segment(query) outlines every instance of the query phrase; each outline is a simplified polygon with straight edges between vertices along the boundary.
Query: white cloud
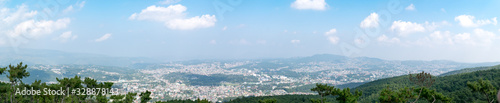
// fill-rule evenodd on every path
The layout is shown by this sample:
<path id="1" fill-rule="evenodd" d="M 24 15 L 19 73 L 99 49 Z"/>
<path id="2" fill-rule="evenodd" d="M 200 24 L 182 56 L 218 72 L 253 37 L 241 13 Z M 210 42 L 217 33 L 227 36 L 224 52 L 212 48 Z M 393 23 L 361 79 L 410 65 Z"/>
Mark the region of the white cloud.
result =
<path id="1" fill-rule="evenodd" d="M 186 7 L 179 4 L 175 5 L 171 5 L 165 8 L 166 7 L 155 6 L 155 5 L 147 7 L 148 8 L 144 9 L 139 13 L 135 13 L 130 16 L 129 19 L 134 20 L 134 19 L 139 20 L 145 20 L 156 21 L 167 22 L 173 19 L 184 18 L 184 16 L 187 14 L 183 13 L 188 9 Z"/>
<path id="2" fill-rule="evenodd" d="M 411 11 L 415 10 L 415 6 L 412 4 L 411 4 L 404 9 L 407 10 Z"/>
<path id="3" fill-rule="evenodd" d="M 400 36 L 402 36 L 416 32 L 424 32 L 425 30 L 424 26 L 422 26 L 422 24 L 415 23 L 409 22 L 407 22 L 399 20 L 400 21 L 394 21 L 391 27 L 390 28 L 391 31 L 398 32 Z"/>
<path id="4" fill-rule="evenodd" d="M 378 27 L 379 25 L 379 15 L 376 13 L 372 13 L 362 21 L 360 25 L 361 29 L 362 28 Z"/>
<path id="5" fill-rule="evenodd" d="M 69 23 L 70 23 L 70 19 L 68 18 L 65 18 L 61 19 L 56 20 L 58 21 L 45 20 L 39 21 L 31 20 L 25 21 L 15 26 L 14 30 L 10 33 L 11 38 L 12 37 L 16 37 L 24 34 L 26 36 L 37 38 L 45 34 L 49 34 L 53 32 L 54 31 L 61 29 L 66 28 Z"/>
<path id="6" fill-rule="evenodd" d="M 166 5 L 170 4 L 174 4 L 179 2 L 182 0 L 163 0 L 165 1 L 161 1 L 158 3 Z"/>
<path id="7" fill-rule="evenodd" d="M 446 10 L 443 8 L 440 9 L 440 10 L 445 13 L 446 13 Z"/>
<path id="8" fill-rule="evenodd" d="M 489 44 L 493 42 L 495 38 L 496 39 L 500 39 L 492 32 L 491 32 L 481 29 L 477 28 L 479 29 L 475 29 L 474 32 L 475 36 L 477 36 L 478 40 L 479 38 L 478 42 L 485 43 L 485 44 Z"/>
<path id="9" fill-rule="evenodd" d="M 459 34 L 458 34 L 453 37 L 454 43 L 465 44 L 473 45 L 475 44 L 473 40 L 472 42 L 471 34 L 469 33 L 461 33 Z"/>
<path id="10" fill-rule="evenodd" d="M 428 23 L 430 22 L 426 21 L 424 26 L 427 31 L 433 31 L 437 28 L 443 26 L 447 26 L 452 25 L 446 21 L 438 22 L 437 23 L 435 22 Z"/>
<path id="11" fill-rule="evenodd" d="M 497 30 L 500 32 L 500 29 Z"/>
<path id="12" fill-rule="evenodd" d="M 222 32 L 223 31 L 227 30 L 227 26 L 225 26 L 222 28 Z"/>
<path id="13" fill-rule="evenodd" d="M 326 4 L 325 0 L 297 0 L 291 4 L 291 7 L 295 9 L 299 9 L 301 10 L 305 9 L 316 10 L 324 10 L 326 9 L 328 5 Z"/>
<path id="14" fill-rule="evenodd" d="M 199 28 L 205 28 L 214 26 L 216 21 L 217 21 L 215 15 L 210 15 L 206 14 L 206 15 L 192 17 L 190 18 L 186 18 L 186 13 L 184 12 L 188 9 L 186 7 L 180 4 L 176 4 L 178 5 L 171 5 L 167 7 L 162 7 L 153 5 L 148 7 L 144 9 L 139 13 L 135 13 L 130 16 L 129 19 L 134 20 L 146 20 L 151 21 L 160 22 L 164 23 L 167 27 L 171 29 L 182 30 L 187 30 Z"/>
<path id="15" fill-rule="evenodd" d="M 38 12 L 36 11 L 29 11 L 27 5 L 21 4 L 23 5 L 17 6 L 17 11 L 13 12 L 11 12 L 11 9 L 7 8 L 0 8 L 0 19 L 7 24 L 11 24 L 17 22 L 31 18 L 38 14 Z M 2 23 L 2 25 L 6 25 L 4 24 Z"/>
<path id="16" fill-rule="evenodd" d="M 482 29 L 475 29 L 470 33 L 463 33 L 453 34 L 449 31 L 443 31 L 445 32 L 439 31 L 435 31 L 431 33 L 428 37 L 418 40 L 423 44 L 433 45 L 436 44 L 446 44 L 450 45 L 459 44 L 469 45 L 476 46 L 486 46 L 492 44 L 493 41 L 500 39 L 500 38 L 493 33 Z"/>
<path id="17" fill-rule="evenodd" d="M 335 34 L 337 31 L 336 29 L 330 29 L 329 31 L 325 32 L 325 34 L 326 36 Z"/>
<path id="18" fill-rule="evenodd" d="M 458 21 L 461 26 L 466 27 L 476 27 L 489 24 L 497 25 L 497 17 L 492 18 L 491 20 L 487 19 L 483 20 L 475 20 L 475 17 L 470 15 L 461 15 L 456 17 L 455 16 L 455 21 Z"/>
<path id="19" fill-rule="evenodd" d="M 329 36 L 328 39 L 330 42 L 330 43 L 334 44 L 338 44 L 339 40 L 340 39 L 336 36 Z"/>
<path id="20" fill-rule="evenodd" d="M 97 39 L 95 39 L 95 42 L 100 42 L 106 40 L 110 38 L 112 34 L 108 33 L 106 34 L 101 37 Z"/>
<path id="21" fill-rule="evenodd" d="M 39 12 L 35 10 L 29 10 L 28 6 L 24 4 L 15 6 L 15 8 L 9 8 L 0 6 L 0 40 L 2 40 L 3 44 L 9 43 L 12 46 L 16 46 L 22 44 L 27 43 L 31 40 L 38 39 L 43 36 L 50 34 L 58 30 L 65 29 L 71 21 L 70 19 L 66 18 L 58 19 L 54 20 L 46 19 L 38 19 L 36 18 Z"/>
<path id="22" fill-rule="evenodd" d="M 72 32 L 70 31 L 68 31 L 63 33 L 58 37 L 53 39 L 56 40 L 57 40 L 61 42 L 65 42 L 69 40 L 74 40 L 79 36 L 75 35 L 72 35 Z"/>
<path id="23" fill-rule="evenodd" d="M 170 28 L 173 29 L 184 30 L 188 30 L 198 28 L 205 28 L 210 27 L 215 25 L 216 20 L 215 15 L 202 15 L 201 17 L 199 16 L 194 17 L 187 19 L 176 19 L 169 21 L 171 22 L 166 22 L 165 25 Z"/>
<path id="24" fill-rule="evenodd" d="M 301 42 L 300 40 L 291 40 L 290 42 L 293 44 L 297 44 Z"/>
<path id="25" fill-rule="evenodd" d="M 329 43 L 336 44 L 339 42 L 339 38 L 338 37 L 334 35 L 337 31 L 335 28 L 333 29 L 328 30 L 330 31 L 325 32 L 325 34 L 324 34 L 327 38 L 328 42 L 329 41 L 331 42 Z"/>
<path id="26" fill-rule="evenodd" d="M 433 41 L 440 44 L 453 44 L 454 42 L 453 38 L 451 38 L 451 34 L 450 31 L 445 31 L 443 32 L 439 31 L 435 31 L 433 32 L 429 35 L 430 39 L 431 37 Z"/>
<path id="27" fill-rule="evenodd" d="M 390 38 L 389 39 L 386 35 L 382 35 L 378 37 L 377 40 L 377 41 L 381 42 L 392 43 L 399 43 L 400 41 L 400 39 L 396 37 Z"/>

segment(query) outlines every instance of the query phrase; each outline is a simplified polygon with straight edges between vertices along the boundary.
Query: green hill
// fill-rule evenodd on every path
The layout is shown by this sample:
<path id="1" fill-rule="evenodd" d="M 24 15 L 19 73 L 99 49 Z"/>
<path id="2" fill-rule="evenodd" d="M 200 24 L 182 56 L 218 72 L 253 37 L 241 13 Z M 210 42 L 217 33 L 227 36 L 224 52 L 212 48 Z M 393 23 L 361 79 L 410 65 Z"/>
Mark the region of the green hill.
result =
<path id="1" fill-rule="evenodd" d="M 467 82 L 471 82 L 476 81 L 480 79 L 483 79 L 491 81 L 493 85 L 498 88 L 500 85 L 500 65 L 489 67 L 483 71 L 483 67 L 477 67 L 478 71 L 468 73 L 464 72 L 452 75 L 436 77 L 434 78 L 436 79 L 435 84 L 430 87 L 430 88 L 435 90 L 441 93 L 446 96 L 453 98 L 453 102 L 473 102 L 477 100 L 484 99 L 482 95 L 478 93 L 473 93 L 467 86 Z M 397 88 L 401 88 L 407 86 L 409 87 L 414 86 L 409 80 L 409 75 L 400 76 L 391 78 L 382 79 L 367 83 L 354 88 L 363 91 L 363 95 L 361 98 L 361 102 L 378 102 L 379 92 L 384 88 L 388 87 L 393 89 Z M 466 69 L 466 71 L 472 70 L 474 69 Z"/>
<path id="2" fill-rule="evenodd" d="M 486 98 L 481 94 L 476 92 L 472 92 L 467 86 L 467 82 L 472 82 L 481 79 L 489 80 L 496 88 L 500 88 L 500 65 L 489 67 L 485 67 L 467 68 L 462 70 L 454 71 L 445 76 L 434 76 L 435 82 L 430 88 L 439 92 L 448 97 L 453 98 L 453 102 L 462 103 L 467 103 L 478 102 Z M 394 90 L 405 87 L 412 87 L 417 86 L 410 82 L 408 75 L 399 76 L 390 78 L 381 79 L 366 83 L 358 86 L 351 90 L 361 90 L 363 94 L 359 101 L 361 103 L 370 103 L 379 102 L 379 94 L 383 89 L 388 87 Z M 297 102 L 309 103 L 311 98 L 319 98 L 319 95 L 284 95 L 282 96 L 272 96 L 252 97 L 238 98 L 229 102 L 232 103 L 254 103 L 260 100 L 271 99 L 276 99 L 280 103 L 293 103 Z M 336 102 L 334 97 L 329 96 L 331 97 L 327 97 L 327 101 Z M 426 103 L 427 101 L 423 100 L 419 100 L 419 103 Z"/>

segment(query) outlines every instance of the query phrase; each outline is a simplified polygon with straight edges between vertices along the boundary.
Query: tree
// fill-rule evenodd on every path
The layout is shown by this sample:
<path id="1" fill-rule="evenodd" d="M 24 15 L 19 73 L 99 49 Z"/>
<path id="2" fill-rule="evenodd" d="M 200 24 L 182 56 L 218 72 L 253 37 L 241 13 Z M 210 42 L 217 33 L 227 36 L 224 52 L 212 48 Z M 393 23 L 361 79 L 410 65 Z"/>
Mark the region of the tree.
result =
<path id="1" fill-rule="evenodd" d="M 21 62 L 16 66 L 9 65 L 8 67 L 9 67 L 8 73 L 9 71 L 9 75 L 7 75 L 7 77 L 11 83 L 11 87 L 12 91 L 11 96 L 11 103 L 13 103 L 15 100 L 14 96 L 15 90 L 14 88 L 16 84 L 20 82 L 22 83 L 22 80 L 20 79 L 30 76 L 30 73 L 26 71 L 27 67 L 27 65 L 24 65 L 24 67 L 22 62 Z"/>
<path id="2" fill-rule="evenodd" d="M 415 100 L 411 103 L 416 103 L 420 97 L 420 95 L 425 87 L 429 87 L 433 85 L 435 81 L 435 79 L 433 79 L 431 74 L 429 73 L 425 73 L 423 70 L 420 74 L 419 72 L 414 78 L 411 73 L 410 75 L 409 73 L 409 80 L 414 83 L 418 85 L 420 89 Z"/>
<path id="3" fill-rule="evenodd" d="M 326 99 L 324 97 L 329 95 L 336 96 L 338 95 L 339 96 L 335 99 L 338 101 L 342 103 L 356 103 L 359 98 L 362 94 L 362 92 L 357 90 L 356 90 L 354 94 L 352 94 L 350 88 L 340 89 L 333 86 L 329 86 L 326 84 L 316 84 L 316 87 L 312 88 L 311 91 L 316 91 L 321 97 L 321 99 L 319 100 L 315 99 L 311 99 L 311 102 L 316 103 L 324 103 Z"/>
<path id="4" fill-rule="evenodd" d="M 331 95 L 332 91 L 334 90 L 334 86 L 329 86 L 326 84 L 324 84 L 316 83 L 316 87 L 312 88 L 311 91 L 316 91 L 321 97 L 321 99 L 319 100 L 311 100 L 311 102 L 315 102 L 319 101 L 320 103 L 324 103 L 325 99 L 323 98 L 326 96 Z"/>
<path id="5" fill-rule="evenodd" d="M 492 103 L 495 101 L 495 97 L 496 89 L 491 83 L 489 80 L 478 79 L 480 80 L 473 82 L 467 82 L 467 86 L 473 91 L 471 92 L 478 92 L 482 94 L 486 97 L 487 101 L 487 102 Z"/>
<path id="6" fill-rule="evenodd" d="M 141 93 L 140 95 L 140 99 L 141 101 L 139 102 L 144 103 L 145 103 L 152 99 L 150 96 L 151 95 L 151 91 L 150 93 L 147 89 L 146 91 Z"/>
<path id="7" fill-rule="evenodd" d="M 427 88 L 425 88 L 422 90 L 422 94 L 420 95 L 421 97 L 427 99 L 425 100 L 429 100 L 427 101 L 433 103 L 437 100 L 441 101 L 445 103 L 447 103 L 451 102 L 452 99 L 443 95 L 444 94 L 439 93 L 434 90 L 431 90 Z M 414 89 L 414 91 L 418 91 L 418 89 Z"/>
<path id="8" fill-rule="evenodd" d="M 379 99 L 381 103 L 404 103 L 408 102 L 408 99 L 415 97 L 412 90 L 411 89 L 407 87 L 400 89 L 400 91 L 399 92 L 395 91 L 392 91 L 387 85 L 387 88 L 386 88 L 381 91 Z"/>
<path id="9" fill-rule="evenodd" d="M 362 94 L 362 91 L 360 91 L 356 90 L 354 94 L 352 94 L 350 88 L 345 88 L 341 90 L 342 89 L 335 88 L 335 90 L 330 94 L 339 95 L 339 96 L 335 99 L 341 103 L 357 103 L 357 101 Z"/>
<path id="10" fill-rule="evenodd" d="M 200 100 L 198 97 L 198 99 L 194 101 L 197 103 L 209 103 L 211 102 L 206 99 L 204 99 Z M 267 103 L 277 103 L 275 102 L 264 102 Z M 276 100 L 275 99 L 275 101 L 276 101 Z M 260 102 L 260 101 L 259 100 L 259 102 Z"/>
<path id="11" fill-rule="evenodd" d="M 134 99 L 135 101 L 135 96 L 138 94 L 136 93 L 129 92 L 125 95 L 111 95 L 110 99 L 114 100 L 113 101 L 113 103 L 133 103 Z"/>
<path id="12" fill-rule="evenodd" d="M 0 75 L 4 74 L 4 72 L 7 68 L 8 67 L 1 68 L 0 66 Z"/>
<path id="13" fill-rule="evenodd" d="M 259 100 L 259 103 L 277 103 L 277 100 L 275 99 L 265 99 L 263 100 Z"/>
<path id="14" fill-rule="evenodd" d="M 6 101 L 8 96 L 7 95 L 8 87 L 1 82 L 0 83 L 0 102 L 8 102 Z M 7 68 L 8 67 L 1 68 L 0 66 L 0 75 L 4 74 L 4 73 Z"/>
<path id="15" fill-rule="evenodd" d="M 135 99 L 135 95 L 136 97 L 137 93 L 132 93 L 130 92 L 126 94 L 125 98 L 124 103 L 132 103 Z"/>

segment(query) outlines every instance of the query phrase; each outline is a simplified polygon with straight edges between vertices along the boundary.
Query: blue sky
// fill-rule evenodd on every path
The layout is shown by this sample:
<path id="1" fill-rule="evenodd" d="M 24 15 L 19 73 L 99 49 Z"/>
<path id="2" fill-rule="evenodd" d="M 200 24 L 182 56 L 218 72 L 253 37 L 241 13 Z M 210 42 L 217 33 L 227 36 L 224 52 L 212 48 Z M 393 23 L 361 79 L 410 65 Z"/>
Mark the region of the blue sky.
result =
<path id="1" fill-rule="evenodd" d="M 374 57 L 392 60 L 451 60 L 463 62 L 500 62 L 500 27 L 497 22 L 499 15 L 500 1 L 494 0 L 473 1 L 469 0 L 379 0 L 375 1 L 345 0 L 199 0 L 121 0 L 117 1 L 101 0 L 49 0 L 45 1 L 9 0 L 0 0 L 0 47 L 47 49 L 85 53 L 94 53 L 115 56 L 138 57 L 151 57 L 163 60 L 220 59 L 239 59 L 276 58 L 304 56 L 310 56 L 316 54 L 335 54 L 355 57 L 360 56 Z"/>

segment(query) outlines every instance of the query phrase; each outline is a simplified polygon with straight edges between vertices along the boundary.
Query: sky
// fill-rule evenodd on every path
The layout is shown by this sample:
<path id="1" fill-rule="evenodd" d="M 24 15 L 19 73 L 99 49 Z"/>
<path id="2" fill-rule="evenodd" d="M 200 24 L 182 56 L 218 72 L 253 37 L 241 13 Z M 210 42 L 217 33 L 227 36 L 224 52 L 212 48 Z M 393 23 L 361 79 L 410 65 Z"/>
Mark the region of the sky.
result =
<path id="1" fill-rule="evenodd" d="M 134 57 L 148 57 L 164 60 L 221 59 L 245 59 L 301 57 L 319 54 L 333 54 L 354 57 L 364 56 L 392 60 L 450 60 L 462 62 L 500 62 L 500 27 L 497 20 L 500 15 L 500 1 L 496 0 L 383 0 L 372 0 L 368 1 L 354 0 L 179 0 L 19 0 L 0 0 L 0 47 L 44 49 L 70 52 L 102 54 L 111 56 Z"/>

